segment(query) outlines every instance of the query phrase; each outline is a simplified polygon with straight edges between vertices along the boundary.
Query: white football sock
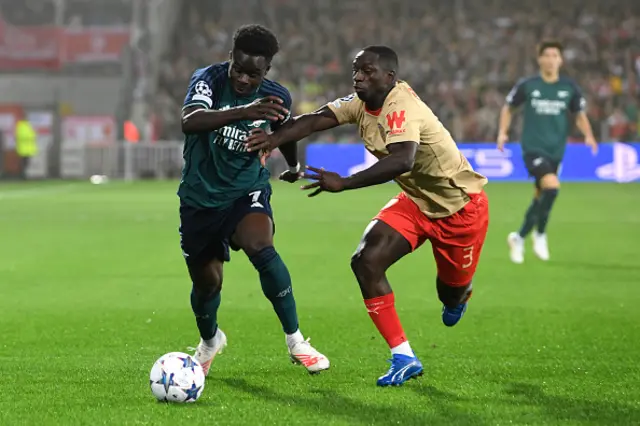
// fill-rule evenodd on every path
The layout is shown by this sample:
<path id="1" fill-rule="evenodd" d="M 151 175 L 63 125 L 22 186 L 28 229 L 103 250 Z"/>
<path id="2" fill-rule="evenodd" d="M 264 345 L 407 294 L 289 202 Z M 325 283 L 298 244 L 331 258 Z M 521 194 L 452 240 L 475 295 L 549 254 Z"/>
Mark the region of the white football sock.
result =
<path id="1" fill-rule="evenodd" d="M 299 343 L 304 341 L 304 337 L 299 329 L 297 331 L 291 334 L 286 334 L 286 342 L 289 348 L 290 348 Z"/>
<path id="2" fill-rule="evenodd" d="M 408 341 L 406 341 L 393 348 L 391 348 L 391 353 L 394 354 L 400 354 L 405 355 L 411 357 L 415 357 L 415 355 Z"/>

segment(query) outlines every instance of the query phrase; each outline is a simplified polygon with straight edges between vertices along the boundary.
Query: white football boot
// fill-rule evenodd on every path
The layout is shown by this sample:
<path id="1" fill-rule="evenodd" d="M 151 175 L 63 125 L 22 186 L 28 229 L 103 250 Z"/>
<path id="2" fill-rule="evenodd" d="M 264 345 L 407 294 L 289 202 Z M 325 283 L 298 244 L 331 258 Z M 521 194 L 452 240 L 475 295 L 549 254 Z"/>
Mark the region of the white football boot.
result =
<path id="1" fill-rule="evenodd" d="M 212 347 L 205 344 L 202 338 L 196 350 L 195 358 L 200 364 L 202 366 L 205 376 L 208 374 L 212 362 L 217 354 L 222 353 L 223 349 L 227 346 L 227 337 L 222 330 L 218 329 L 213 339 L 215 344 Z"/>
<path id="2" fill-rule="evenodd" d="M 544 261 L 548 261 L 550 257 L 548 247 L 547 237 L 546 234 L 541 234 L 536 231 L 533 234 L 533 248 L 534 252 L 539 259 Z"/>
<path id="3" fill-rule="evenodd" d="M 524 263 L 524 240 L 517 232 L 513 232 L 508 235 L 507 241 L 510 248 L 510 258 L 513 263 L 520 264 Z"/>
<path id="4" fill-rule="evenodd" d="M 322 371 L 329 369 L 330 363 L 327 357 L 319 352 L 309 344 L 310 339 L 307 339 L 296 343 L 289 347 L 289 354 L 293 363 L 302 365 L 307 369 L 309 373 L 314 374 L 320 373 Z"/>

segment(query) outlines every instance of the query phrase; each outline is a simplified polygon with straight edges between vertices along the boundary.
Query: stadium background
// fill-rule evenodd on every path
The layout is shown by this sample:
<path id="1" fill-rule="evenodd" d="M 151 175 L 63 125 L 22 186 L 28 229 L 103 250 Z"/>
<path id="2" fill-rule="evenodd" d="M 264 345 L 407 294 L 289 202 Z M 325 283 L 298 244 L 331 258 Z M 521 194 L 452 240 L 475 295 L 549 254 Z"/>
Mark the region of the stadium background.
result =
<path id="1" fill-rule="evenodd" d="M 437 114 L 459 143 L 493 142 L 497 133 L 497 118 L 506 93 L 519 77 L 536 73 L 534 46 L 543 37 L 555 37 L 566 43 L 566 72 L 577 80 L 586 93 L 589 115 L 599 142 L 631 142 L 639 140 L 640 33 L 637 19 L 639 3 L 631 0 L 541 1 L 523 5 L 504 0 L 493 0 L 480 3 L 469 0 L 421 2 L 394 0 L 373 0 L 366 9 L 359 0 L 310 2 L 303 7 L 293 0 L 182 1 L 172 0 L 129 1 L 125 0 L 30 0 L 22 2 L 0 1 L 0 127 L 3 177 L 11 177 L 19 172 L 13 148 L 16 112 L 24 110 L 40 135 L 38 155 L 30 162 L 27 175 L 33 178 L 54 177 L 75 178 L 101 174 L 114 178 L 175 177 L 181 166 L 179 112 L 187 80 L 195 68 L 227 58 L 233 30 L 244 22 L 263 22 L 279 35 L 282 49 L 269 76 L 282 82 L 292 91 L 296 113 L 308 112 L 328 101 L 351 92 L 350 59 L 361 46 L 376 42 L 387 43 L 399 51 L 402 75 Z M 496 153 L 484 146 L 479 161 L 494 164 L 485 168 L 491 178 L 503 178 L 509 167 L 523 174 L 516 150 L 512 166 L 495 162 Z M 312 142 L 352 144 L 359 142 L 354 127 L 344 127 L 317 137 Z M 613 151 L 605 148 L 600 166 L 612 161 Z M 121 142 L 125 137 L 140 144 L 128 151 Z M 366 160 L 364 150 L 351 160 L 354 166 Z M 617 153 L 619 158 L 638 153 L 636 149 Z M 269 165 L 277 170 L 282 165 L 276 156 Z M 320 154 L 322 158 L 334 156 L 330 148 Z M 598 180 L 594 170 L 586 170 L 588 177 Z M 581 141 L 575 128 L 570 141 Z M 511 136 L 517 141 L 519 122 Z M 125 123 L 133 131 L 124 135 Z"/>
<path id="2" fill-rule="evenodd" d="M 0 425 L 47 424 L 253 424 L 558 425 L 640 425 L 640 369 L 640 323 L 637 243 L 640 239 L 639 155 L 640 3 L 636 0 L 572 0 L 516 2 L 508 0 L 317 0 L 0 0 L 0 360 Z M 412 345 L 425 364 L 425 376 L 403 388 L 381 393 L 374 381 L 387 367 L 388 350 L 369 320 L 348 262 L 368 221 L 398 190 L 391 184 L 308 200 L 295 186 L 274 182 L 273 203 L 277 226 L 276 244 L 291 273 L 303 331 L 332 362 L 332 370 L 315 378 L 289 364 L 276 317 L 260 292 L 254 267 L 238 252 L 226 268 L 220 318 L 231 344 L 217 360 L 200 401 L 186 408 L 155 404 L 146 380 L 153 361 L 168 351 L 185 351 L 198 340 L 189 301 L 190 284 L 179 247 L 177 181 L 182 161 L 178 120 L 188 78 L 195 67 L 226 59 L 235 27 L 248 22 L 264 22 L 278 34 L 282 47 L 271 76 L 285 83 L 293 93 L 296 112 L 305 112 L 350 91 L 350 57 L 364 44 L 386 43 L 399 51 L 403 75 L 449 128 L 476 169 L 490 177 L 491 225 L 474 285 L 474 296 L 464 320 L 452 330 L 442 326 L 434 282 L 435 266 L 428 246 L 402 260 L 389 271 L 400 315 Z M 556 36 L 566 44 L 566 71 L 584 90 L 601 152 L 595 158 L 579 142 L 570 147 L 562 173 L 563 186 L 549 225 L 551 262 L 539 262 L 528 251 L 524 266 L 509 263 L 505 237 L 519 226 L 532 193 L 514 142 L 504 155 L 495 150 L 498 114 L 507 91 L 520 76 L 535 73 L 534 44 L 544 36 Z M 346 128 L 305 141 L 300 160 L 347 173 L 370 164 L 353 128 Z M 38 134 L 38 150 L 22 183 L 13 130 L 23 111 Z M 111 180 L 105 186 L 88 183 L 92 175 L 107 175 Z M 268 163 L 276 174 L 283 164 L 276 155 Z"/>

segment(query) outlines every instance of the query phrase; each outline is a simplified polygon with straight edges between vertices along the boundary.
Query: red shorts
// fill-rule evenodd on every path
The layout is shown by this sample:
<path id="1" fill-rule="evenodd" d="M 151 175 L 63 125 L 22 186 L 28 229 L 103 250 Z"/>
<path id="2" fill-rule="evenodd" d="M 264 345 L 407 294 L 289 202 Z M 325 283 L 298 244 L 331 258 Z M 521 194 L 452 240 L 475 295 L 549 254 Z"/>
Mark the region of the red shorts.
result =
<path id="1" fill-rule="evenodd" d="M 428 218 L 410 198 L 403 192 L 390 201 L 378 214 L 375 218 L 385 223 L 401 234 L 411 245 L 413 251 L 427 240 L 431 241 L 439 279 L 452 286 L 463 286 L 470 283 L 474 275 L 485 239 L 489 221 L 488 200 L 484 191 L 478 194 L 471 194 L 471 201 L 462 209 L 451 216 L 435 219 Z"/>

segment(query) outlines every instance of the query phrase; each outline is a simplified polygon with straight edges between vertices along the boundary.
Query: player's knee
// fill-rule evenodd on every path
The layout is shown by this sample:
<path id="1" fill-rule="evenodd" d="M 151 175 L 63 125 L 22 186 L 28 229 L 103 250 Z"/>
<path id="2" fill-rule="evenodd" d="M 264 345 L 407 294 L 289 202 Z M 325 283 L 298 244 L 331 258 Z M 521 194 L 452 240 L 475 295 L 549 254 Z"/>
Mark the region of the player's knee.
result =
<path id="1" fill-rule="evenodd" d="M 454 285 L 447 283 L 439 278 L 437 278 L 437 290 L 440 301 L 446 306 L 450 308 L 454 308 L 469 299 L 472 290 L 471 283 L 463 285 Z"/>
<path id="2" fill-rule="evenodd" d="M 540 179 L 540 188 L 543 192 L 545 190 L 556 189 L 556 190 L 560 188 L 560 182 L 557 175 L 553 174 L 547 174 Z"/>
<path id="3" fill-rule="evenodd" d="M 194 291 L 204 297 L 215 295 L 221 291 L 223 278 L 222 262 L 215 260 L 207 264 L 189 265 L 189 270 L 191 277 Z"/>
<path id="4" fill-rule="evenodd" d="M 370 282 L 375 281 L 384 275 L 384 270 L 381 266 L 381 263 L 375 251 L 370 249 L 358 250 L 351 258 L 351 268 L 359 282 Z"/>
<path id="5" fill-rule="evenodd" d="M 268 245 L 268 246 L 258 249 L 251 255 L 248 256 L 250 261 L 258 272 L 262 272 L 269 268 L 269 266 L 273 260 L 278 258 L 278 254 L 273 245 Z M 249 252 L 245 250 L 248 254 Z"/>
<path id="6" fill-rule="evenodd" d="M 247 242 L 243 244 L 242 249 L 248 257 L 252 257 L 257 255 L 261 252 L 268 248 L 273 247 L 273 242 L 271 238 L 259 238 Z"/>

